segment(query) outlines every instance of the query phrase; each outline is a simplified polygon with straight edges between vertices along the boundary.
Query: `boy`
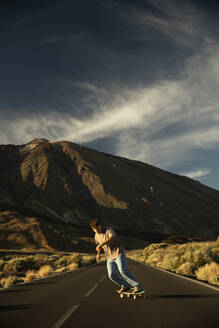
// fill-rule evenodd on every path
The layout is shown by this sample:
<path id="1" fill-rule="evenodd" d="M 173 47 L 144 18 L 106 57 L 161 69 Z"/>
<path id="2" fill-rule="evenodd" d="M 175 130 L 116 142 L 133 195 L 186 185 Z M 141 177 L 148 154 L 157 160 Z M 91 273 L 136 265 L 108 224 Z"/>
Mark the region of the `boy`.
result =
<path id="1" fill-rule="evenodd" d="M 126 260 L 125 249 L 113 230 L 110 228 L 103 228 L 102 223 L 97 219 L 91 220 L 90 226 L 95 233 L 95 241 L 97 245 L 96 249 L 97 253 L 96 259 L 98 264 L 100 260 L 100 256 L 101 248 L 103 249 L 107 259 L 107 269 L 109 278 L 115 283 L 119 285 L 120 289 L 116 291 L 120 294 L 120 293 L 126 291 L 138 292 L 143 290 L 140 284 L 129 270 L 127 266 Z"/>

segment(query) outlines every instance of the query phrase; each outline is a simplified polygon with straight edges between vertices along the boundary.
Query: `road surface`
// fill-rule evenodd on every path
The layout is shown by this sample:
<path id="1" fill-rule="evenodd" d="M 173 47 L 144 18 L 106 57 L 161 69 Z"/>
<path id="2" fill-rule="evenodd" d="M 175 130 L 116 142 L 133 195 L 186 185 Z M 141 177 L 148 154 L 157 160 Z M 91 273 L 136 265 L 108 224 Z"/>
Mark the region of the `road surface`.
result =
<path id="1" fill-rule="evenodd" d="M 106 265 L 95 265 L 44 279 L 35 281 L 31 283 L 0 291 L 0 328 L 7 328 L 21 327 L 26 328 L 71 328 L 84 327 L 107 328 L 117 327 L 121 328 L 136 327 L 165 328 L 219 328 L 219 289 L 212 289 L 189 280 L 184 279 L 128 259 L 129 267 L 139 281 L 141 281 L 149 297 L 149 300 L 140 299 L 136 300 L 125 298 L 121 299 L 116 292 L 117 286 L 107 278 Z"/>

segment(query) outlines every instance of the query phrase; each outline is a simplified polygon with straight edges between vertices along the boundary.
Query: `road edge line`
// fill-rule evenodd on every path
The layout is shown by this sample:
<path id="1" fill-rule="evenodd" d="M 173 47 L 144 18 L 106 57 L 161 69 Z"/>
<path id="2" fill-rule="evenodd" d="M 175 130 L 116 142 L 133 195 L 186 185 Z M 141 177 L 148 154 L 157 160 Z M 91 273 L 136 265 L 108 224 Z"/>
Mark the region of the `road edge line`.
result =
<path id="1" fill-rule="evenodd" d="M 207 283 L 200 281 L 192 279 L 193 278 L 186 277 L 182 275 L 180 275 L 176 273 L 168 271 L 164 269 L 158 268 L 160 267 L 151 266 L 147 264 L 140 261 L 135 260 L 131 258 L 128 259 L 135 261 L 133 262 L 135 262 L 139 263 L 147 267 L 156 269 L 164 272 L 168 274 L 171 274 L 175 276 L 183 279 L 188 280 L 192 282 L 197 283 L 203 286 L 207 287 L 211 289 L 213 289 L 219 292 L 219 287 L 212 286 Z"/>
<path id="2" fill-rule="evenodd" d="M 0 292 L 3 292 L 10 289 L 14 287 L 14 288 L 18 286 L 31 284 L 32 283 L 41 280 L 55 277 L 61 275 L 63 275 L 69 273 L 77 272 L 83 269 L 93 266 L 97 266 L 100 264 L 95 263 L 94 264 L 86 265 L 75 269 L 70 271 L 66 271 L 58 273 L 56 273 L 49 275 L 45 277 L 38 278 L 31 281 L 19 283 L 11 286 L 11 287 L 4 288 L 0 288 Z"/>

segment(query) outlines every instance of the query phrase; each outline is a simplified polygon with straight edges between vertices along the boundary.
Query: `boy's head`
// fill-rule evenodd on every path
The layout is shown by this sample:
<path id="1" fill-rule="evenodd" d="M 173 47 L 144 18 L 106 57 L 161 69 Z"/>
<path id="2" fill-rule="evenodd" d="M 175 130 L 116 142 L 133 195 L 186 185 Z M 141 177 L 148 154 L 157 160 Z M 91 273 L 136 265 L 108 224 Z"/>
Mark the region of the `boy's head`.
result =
<path id="1" fill-rule="evenodd" d="M 98 232 L 96 233 L 101 233 L 102 231 L 102 226 L 101 222 L 97 219 L 93 219 L 90 224 L 90 226 L 95 233 Z"/>

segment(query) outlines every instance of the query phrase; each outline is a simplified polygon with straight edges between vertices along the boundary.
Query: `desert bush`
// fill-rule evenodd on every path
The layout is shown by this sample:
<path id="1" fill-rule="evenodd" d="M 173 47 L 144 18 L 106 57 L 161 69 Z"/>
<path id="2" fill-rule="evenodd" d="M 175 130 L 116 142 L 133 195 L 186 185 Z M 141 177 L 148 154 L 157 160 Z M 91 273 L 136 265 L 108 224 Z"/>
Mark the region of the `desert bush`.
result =
<path id="1" fill-rule="evenodd" d="M 193 256 L 193 263 L 198 267 L 202 266 L 213 261 L 212 253 L 211 248 L 211 247 L 207 245 L 204 245 L 198 249 L 195 250 Z"/>
<path id="2" fill-rule="evenodd" d="M 21 273 L 27 271 L 29 267 L 27 259 L 23 258 L 14 258 L 5 263 L 4 267 L 4 271 L 10 273 L 15 273 L 13 274 Z"/>
<path id="3" fill-rule="evenodd" d="M 54 268 L 55 268 L 55 264 L 56 262 L 59 258 L 59 256 L 57 255 L 52 255 L 48 257 L 47 260 L 47 264 L 48 264 Z"/>
<path id="4" fill-rule="evenodd" d="M 173 253 L 168 253 L 164 258 L 162 262 L 160 262 L 160 267 L 161 267 L 167 270 L 175 271 L 179 266 L 183 264 L 183 260 L 181 256 L 179 254 Z"/>
<path id="5" fill-rule="evenodd" d="M 214 262 L 210 263 L 208 263 L 201 267 L 196 271 L 195 272 L 196 276 L 198 279 L 207 281 L 211 283 L 213 283 L 219 285 L 219 264 Z"/>
<path id="6" fill-rule="evenodd" d="M 219 263 L 219 246 L 216 246 L 211 249 L 212 257 L 214 262 Z"/>
<path id="7" fill-rule="evenodd" d="M 57 268 L 65 267 L 69 265 L 71 263 L 70 256 L 63 256 L 59 258 L 54 262 L 54 266 Z"/>
<path id="8" fill-rule="evenodd" d="M 2 259 L 0 259 L 0 271 L 3 270 L 5 263 L 6 262 Z"/>
<path id="9" fill-rule="evenodd" d="M 33 270 L 28 270 L 26 273 L 24 280 L 25 282 L 29 282 L 33 280 L 34 278 L 35 280 L 37 276 L 35 271 Z"/>
<path id="10" fill-rule="evenodd" d="M 48 256 L 43 254 L 38 254 L 33 257 L 34 267 L 36 270 L 40 269 L 42 266 L 47 264 Z"/>
<path id="11" fill-rule="evenodd" d="M 150 254 L 147 258 L 145 262 L 148 264 L 153 265 L 157 265 L 158 262 L 162 262 L 164 258 L 166 253 L 164 248 L 159 249 L 159 248 L 155 250 L 154 251 L 151 255 Z"/>
<path id="12" fill-rule="evenodd" d="M 154 244 L 151 244 L 144 249 L 143 252 L 143 254 L 146 261 L 147 259 L 152 253 L 158 249 L 165 248 L 168 246 L 166 243 L 162 243 L 158 244 L 156 243 L 152 243 Z"/>
<path id="13" fill-rule="evenodd" d="M 83 262 L 83 258 L 80 254 L 77 254 L 73 255 L 72 259 L 74 263 L 76 263 L 79 267 L 83 265 L 81 264 L 85 264 Z"/>
<path id="14" fill-rule="evenodd" d="M 96 257 L 92 255 L 87 255 L 83 256 L 83 257 L 81 261 L 82 263 L 80 264 L 85 265 L 89 265 L 95 263 L 96 263 Z"/>
<path id="15" fill-rule="evenodd" d="M 52 273 L 52 269 L 50 265 L 45 265 L 41 267 L 36 274 L 37 277 L 40 278 L 45 277 L 51 274 Z"/>
<path id="16" fill-rule="evenodd" d="M 78 264 L 74 262 L 70 264 L 65 268 L 70 271 L 74 270 L 78 268 Z"/>
<path id="17" fill-rule="evenodd" d="M 66 267 L 63 267 L 56 269 L 55 272 L 60 273 L 66 271 Z"/>
<path id="18" fill-rule="evenodd" d="M 71 263 L 75 263 L 79 266 L 81 266 L 83 262 L 83 259 L 81 255 L 79 254 L 75 254 L 71 255 L 67 255 L 60 258 L 54 262 L 54 266 L 57 268 L 60 268 L 65 266 L 65 267 L 71 264 Z"/>
<path id="19" fill-rule="evenodd" d="M 17 279 L 15 276 L 9 276 L 6 278 L 1 279 L 1 283 L 4 288 L 6 288 L 10 287 L 16 283 Z"/>
<path id="20" fill-rule="evenodd" d="M 193 276 L 195 271 L 197 268 L 195 264 L 193 263 L 186 262 L 182 264 L 177 268 L 176 272 L 177 274 L 186 275 Z"/>
<path id="21" fill-rule="evenodd" d="M 185 263 L 193 263 L 194 259 L 194 250 L 190 249 L 185 249 L 184 254 L 183 253 L 182 257 Z"/>

